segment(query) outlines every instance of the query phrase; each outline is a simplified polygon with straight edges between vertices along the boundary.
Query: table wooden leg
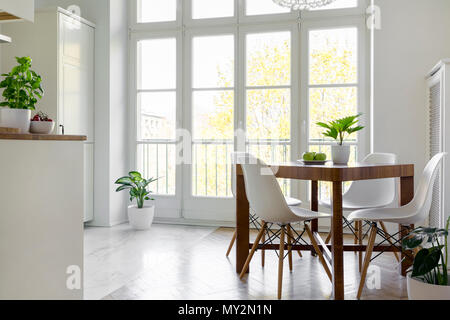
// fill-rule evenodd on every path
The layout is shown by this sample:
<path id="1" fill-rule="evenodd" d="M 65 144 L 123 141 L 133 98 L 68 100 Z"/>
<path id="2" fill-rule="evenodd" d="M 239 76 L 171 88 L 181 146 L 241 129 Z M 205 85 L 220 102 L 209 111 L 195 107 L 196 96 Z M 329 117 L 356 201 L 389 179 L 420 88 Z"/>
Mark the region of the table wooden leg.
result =
<path id="1" fill-rule="evenodd" d="M 410 258 L 414 255 L 413 251 L 407 250 L 409 251 L 403 251 L 403 249 L 402 248 L 401 257 L 401 267 L 400 269 L 401 275 L 406 277 L 407 273 L 407 270 L 412 266 L 414 261 Z M 406 226 L 399 225 L 399 231 L 400 231 L 399 235 L 400 239 L 404 238 L 405 237 L 409 234 L 410 230 L 409 228 L 414 229 L 414 225 Z"/>
<path id="2" fill-rule="evenodd" d="M 236 241 L 236 272 L 240 274 L 243 268 L 249 253 L 249 245 L 250 241 L 249 234 L 249 204 L 246 195 L 244 177 L 241 173 L 241 175 L 237 174 L 236 177 L 236 234 L 237 232 Z"/>
<path id="3" fill-rule="evenodd" d="M 342 202 L 342 182 L 333 182 L 332 191 L 332 203 L 333 209 L 332 226 L 331 230 L 332 234 L 331 242 L 332 246 L 331 250 L 332 254 L 332 271 L 333 275 L 332 280 L 334 300 L 344 300 L 344 283 L 343 238 L 343 226 L 342 221 L 343 217 Z"/>
<path id="4" fill-rule="evenodd" d="M 311 181 L 311 206 L 311 211 L 318 212 L 318 181 Z M 311 221 L 311 231 L 314 233 L 318 232 L 318 219 L 316 219 Z M 316 252 L 313 250 L 311 250 L 311 254 L 312 256 L 316 256 Z"/>
<path id="5" fill-rule="evenodd" d="M 399 202 L 400 206 L 405 206 L 413 200 L 414 194 L 414 177 L 401 177 L 400 179 Z M 412 260 L 407 257 L 402 250 L 401 260 L 402 258 L 401 269 L 401 275 L 406 276 L 406 272 L 412 264 Z M 399 226 L 400 236 L 399 234 L 400 239 L 408 234 L 408 229 L 405 227 Z"/>

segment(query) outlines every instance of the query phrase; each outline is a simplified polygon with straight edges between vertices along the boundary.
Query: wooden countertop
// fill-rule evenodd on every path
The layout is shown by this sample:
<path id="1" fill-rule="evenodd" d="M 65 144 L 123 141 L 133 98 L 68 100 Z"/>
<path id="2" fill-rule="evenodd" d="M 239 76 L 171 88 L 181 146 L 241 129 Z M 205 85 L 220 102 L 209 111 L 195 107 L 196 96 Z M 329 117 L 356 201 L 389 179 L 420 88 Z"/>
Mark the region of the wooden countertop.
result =
<path id="1" fill-rule="evenodd" d="M 0 134 L 0 140 L 26 140 L 49 141 L 86 141 L 87 137 L 85 136 L 71 135 L 62 135 L 40 134 L 18 134 L 11 133 L 7 134 Z"/>

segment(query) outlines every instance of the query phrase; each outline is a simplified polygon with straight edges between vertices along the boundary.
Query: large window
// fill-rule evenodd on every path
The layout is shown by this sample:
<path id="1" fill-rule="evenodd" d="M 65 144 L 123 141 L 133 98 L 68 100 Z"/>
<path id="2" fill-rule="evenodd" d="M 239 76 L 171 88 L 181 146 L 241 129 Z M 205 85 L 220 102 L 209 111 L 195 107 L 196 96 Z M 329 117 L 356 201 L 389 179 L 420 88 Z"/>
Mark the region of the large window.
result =
<path id="1" fill-rule="evenodd" d="M 234 35 L 224 34 L 225 35 L 202 36 L 192 36 L 192 119 L 193 147 L 192 195 L 197 196 L 227 197 L 231 195 L 230 170 L 230 154 L 234 149 L 233 139 L 234 135 L 234 51 Z"/>
<path id="2" fill-rule="evenodd" d="M 269 163 L 284 162 L 291 160 L 291 111 L 292 107 L 291 100 L 291 31 L 278 31 L 276 32 L 252 33 L 246 35 L 246 130 L 248 145 L 248 152 Z M 288 194 L 288 180 L 283 180 L 282 185 L 284 192 Z"/>
<path id="3" fill-rule="evenodd" d="M 133 70 L 131 76 L 134 92 L 131 98 L 131 111 L 135 122 L 133 136 L 135 155 L 133 162 L 146 175 L 160 178 L 153 188 L 156 196 L 183 198 L 188 210 L 224 210 L 232 207 L 230 153 L 234 151 L 247 151 L 270 163 L 296 161 L 305 150 L 320 151 L 330 155 L 332 141 L 323 138 L 315 123 L 362 112 L 365 116 L 365 124 L 369 123 L 366 98 L 365 13 L 366 0 L 339 0 L 328 6 L 307 12 L 291 11 L 277 5 L 271 0 L 133 0 L 131 6 L 134 17 L 131 24 L 131 38 Z M 177 163 L 179 137 L 176 129 L 185 129 L 191 134 L 188 163 Z M 363 157 L 367 138 L 363 133 L 350 137 L 353 161 Z M 280 180 L 283 192 L 307 200 L 307 188 L 286 180 Z M 328 194 L 327 183 L 321 185 L 321 196 L 325 198 Z M 244 133 L 243 144 L 236 137 L 236 130 Z M 219 219 L 213 215 L 208 218 Z"/>
<path id="4" fill-rule="evenodd" d="M 137 167 L 147 177 L 159 177 L 155 184 L 152 184 L 151 189 L 154 193 L 163 194 L 175 194 L 175 149 L 176 127 L 176 89 L 177 75 L 176 50 L 177 44 L 175 38 L 154 38 L 137 41 L 137 60 L 138 64 L 136 97 L 137 123 Z"/>

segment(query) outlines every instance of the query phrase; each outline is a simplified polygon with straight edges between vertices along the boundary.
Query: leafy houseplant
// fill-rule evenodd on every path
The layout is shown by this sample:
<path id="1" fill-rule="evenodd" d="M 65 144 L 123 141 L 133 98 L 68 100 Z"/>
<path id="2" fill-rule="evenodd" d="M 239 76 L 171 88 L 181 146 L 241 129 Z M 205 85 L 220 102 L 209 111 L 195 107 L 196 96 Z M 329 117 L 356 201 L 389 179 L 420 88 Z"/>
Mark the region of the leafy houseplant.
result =
<path id="1" fill-rule="evenodd" d="M 426 286 L 431 290 L 445 290 L 444 296 L 440 293 L 441 298 L 450 299 L 450 293 L 448 265 L 448 238 L 450 218 L 447 221 L 445 229 L 420 227 L 415 229 L 407 236 L 403 239 L 402 243 L 404 250 L 413 250 L 417 251 L 412 268 L 410 276 L 408 279 L 408 291 L 410 298 L 414 299 L 417 295 L 426 292 Z M 414 291 L 419 286 L 424 287 L 419 289 Z M 434 293 L 429 293 L 428 296 L 432 295 Z"/>
<path id="2" fill-rule="evenodd" d="M 323 133 L 323 136 L 332 138 L 337 141 L 338 145 L 343 145 L 345 138 L 346 134 L 350 135 L 363 129 L 363 126 L 356 126 L 359 120 L 357 119 L 363 114 L 357 114 L 359 115 L 351 116 L 335 120 L 328 123 L 318 122 L 317 125 L 328 130 Z"/>
<path id="3" fill-rule="evenodd" d="M 149 197 L 150 193 L 147 189 L 149 185 L 159 179 L 153 179 L 155 178 L 146 179 L 142 177 L 141 173 L 133 171 L 126 176 L 120 178 L 114 183 L 120 186 L 115 190 L 118 192 L 125 190 L 129 190 L 130 201 L 136 200 L 136 205 L 130 205 L 128 208 L 128 215 L 130 223 L 136 230 L 145 230 L 150 228 L 153 220 L 155 207 L 153 204 L 146 206 L 144 201 L 151 201 L 155 200 Z"/>
<path id="4" fill-rule="evenodd" d="M 347 117 L 331 121 L 327 123 L 322 122 L 318 122 L 317 125 L 321 127 L 326 129 L 326 131 L 322 133 L 325 137 L 329 137 L 337 141 L 337 145 L 332 147 L 332 154 L 333 162 L 337 164 L 344 164 L 348 163 L 350 154 L 350 146 L 345 146 L 344 143 L 346 136 L 362 130 L 364 127 L 358 125 L 359 120 L 358 118 L 363 114 L 359 114 Z"/>
<path id="5" fill-rule="evenodd" d="M 2 74 L 5 78 L 0 84 L 0 88 L 4 88 L 3 96 L 5 101 L 0 103 L 0 106 L 7 106 L 13 109 L 22 109 L 35 110 L 35 106 L 38 100 L 42 98 L 44 92 L 41 86 L 42 78 L 37 73 L 30 69 L 32 64 L 32 59 L 29 57 L 21 57 L 23 58 L 15 57 L 19 65 L 15 66 L 9 74 Z"/>
<path id="6" fill-rule="evenodd" d="M 150 193 L 147 188 L 151 183 L 156 181 L 158 179 L 149 178 L 151 179 L 144 179 L 140 173 L 135 171 L 129 172 L 129 175 L 118 179 L 115 184 L 121 185 L 115 190 L 118 192 L 125 190 L 129 190 L 130 202 L 136 199 L 138 208 L 140 209 L 144 207 L 145 200 L 155 200 L 148 197 Z"/>
<path id="7" fill-rule="evenodd" d="M 41 85 L 42 79 L 35 71 L 31 70 L 32 60 L 30 57 L 16 57 L 18 65 L 13 68 L 10 73 L 1 75 L 6 78 L 0 82 L 0 88 L 4 89 L 3 94 L 4 101 L 0 103 L 0 107 L 10 107 L 1 109 L 1 126 L 10 127 L 20 128 L 23 133 L 27 133 L 30 125 L 31 110 L 35 110 L 36 103 L 43 97 L 44 92 Z"/>

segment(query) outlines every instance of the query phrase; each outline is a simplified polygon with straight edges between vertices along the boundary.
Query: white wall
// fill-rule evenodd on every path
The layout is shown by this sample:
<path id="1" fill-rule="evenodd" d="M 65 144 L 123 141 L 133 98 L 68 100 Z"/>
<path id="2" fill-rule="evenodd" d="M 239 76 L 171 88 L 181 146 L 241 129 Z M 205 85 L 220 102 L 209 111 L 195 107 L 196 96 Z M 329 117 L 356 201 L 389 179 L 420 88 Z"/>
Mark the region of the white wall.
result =
<path id="1" fill-rule="evenodd" d="M 110 44 L 110 77 L 109 81 L 110 93 L 110 101 L 109 105 L 110 119 L 110 128 L 109 132 L 110 146 L 109 158 L 110 166 L 110 184 L 108 190 L 110 193 L 110 224 L 114 225 L 120 223 L 127 221 L 126 211 L 124 205 L 127 201 L 125 193 L 116 194 L 114 190 L 118 187 L 113 184 L 115 180 L 129 171 L 128 142 L 128 89 L 128 9 L 127 0 L 110 0 L 110 32 L 109 36 Z"/>
<path id="2" fill-rule="evenodd" d="M 429 157 L 427 146 L 428 142 L 426 91 L 425 76 L 440 59 L 450 56 L 450 0 L 375 0 L 375 4 L 381 8 L 381 30 L 375 30 L 374 55 L 374 64 L 373 147 L 375 152 L 392 152 L 398 154 L 400 162 L 416 164 L 416 177 L 420 175 Z"/>
<path id="3" fill-rule="evenodd" d="M 94 221 L 90 224 L 98 226 L 110 226 L 127 221 L 126 214 L 127 198 L 125 193 L 115 193 L 114 180 L 125 174 L 128 168 L 127 127 L 127 103 L 128 89 L 127 85 L 128 45 L 127 0 L 36 0 L 36 10 L 57 6 L 67 9 L 72 5 L 80 6 L 82 17 L 96 23 L 95 58 L 95 161 L 94 188 Z"/>

